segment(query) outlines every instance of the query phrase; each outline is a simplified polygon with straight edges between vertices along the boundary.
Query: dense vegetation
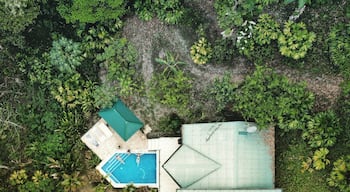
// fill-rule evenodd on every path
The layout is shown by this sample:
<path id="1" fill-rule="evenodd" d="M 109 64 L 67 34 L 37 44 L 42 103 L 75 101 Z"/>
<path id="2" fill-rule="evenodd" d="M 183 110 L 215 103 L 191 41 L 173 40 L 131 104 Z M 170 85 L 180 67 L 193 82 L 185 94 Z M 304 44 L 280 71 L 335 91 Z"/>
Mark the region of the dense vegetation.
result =
<path id="1" fill-rule="evenodd" d="M 217 0 L 212 3 L 197 1 L 138 0 L 134 1 L 112 0 L 69 0 L 57 1 L 23 0 L 12 1 L 0 0 L 0 107 L 0 191 L 46 191 L 77 191 L 86 186 L 98 191 L 104 191 L 111 188 L 102 177 L 92 178 L 91 173 L 99 160 L 85 146 L 79 139 L 98 118 L 97 111 L 112 105 L 118 98 L 130 105 L 140 102 L 148 108 L 143 112 L 155 115 L 152 119 L 142 113 L 138 114 L 145 122 L 152 125 L 155 131 L 167 135 L 178 135 L 182 123 L 234 120 L 255 121 L 261 130 L 270 126 L 276 126 L 276 186 L 286 191 L 349 191 L 350 169 L 350 22 L 350 2 L 343 0 L 284 1 L 272 0 Z M 152 52 L 151 64 L 154 69 L 149 77 L 143 75 L 144 53 L 138 51 L 137 43 L 129 41 L 123 31 L 129 19 L 137 17 L 146 23 L 155 21 L 182 31 L 185 37 L 186 51 L 172 49 L 173 42 L 162 39 L 162 34 L 155 34 L 159 40 Z M 292 69 L 308 76 L 336 76 L 342 79 L 340 93 L 334 98 L 323 98 L 304 83 L 286 76 L 279 71 Z M 205 79 L 195 74 L 196 70 L 202 71 L 223 67 L 227 72 Z M 250 67 L 249 74 L 239 80 L 229 71 L 240 64 Z M 337 101 L 325 107 L 318 107 L 317 102 L 327 99 Z M 122 191 L 149 191 L 152 189 L 129 186 Z M 160 108 L 165 112 L 161 116 L 153 112 Z"/>

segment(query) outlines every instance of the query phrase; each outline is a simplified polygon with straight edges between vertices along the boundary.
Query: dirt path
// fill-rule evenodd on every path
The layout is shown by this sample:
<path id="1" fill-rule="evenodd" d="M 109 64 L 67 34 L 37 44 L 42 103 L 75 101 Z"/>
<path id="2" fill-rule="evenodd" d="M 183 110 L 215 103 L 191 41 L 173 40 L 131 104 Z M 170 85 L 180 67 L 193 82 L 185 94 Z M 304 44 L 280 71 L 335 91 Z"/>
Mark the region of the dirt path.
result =
<path id="1" fill-rule="evenodd" d="M 246 75 L 250 73 L 253 67 L 243 59 L 233 61 L 232 65 L 228 66 L 209 64 L 201 66 L 192 63 L 189 53 L 189 49 L 193 42 L 193 34 L 184 34 L 182 30 L 171 25 L 167 25 L 156 19 L 147 22 L 139 20 L 136 16 L 126 19 L 126 25 L 123 31 L 123 35 L 135 46 L 139 54 L 140 72 L 144 80 L 146 87 L 156 69 L 154 59 L 163 57 L 166 52 L 170 52 L 177 56 L 178 60 L 189 63 L 185 68 L 193 75 L 195 80 L 194 84 L 196 90 L 200 91 L 205 89 L 215 78 L 223 76 L 227 72 L 231 74 L 233 83 L 239 83 L 243 81 Z M 273 66 L 279 74 L 283 74 L 293 81 L 298 82 L 305 81 L 309 90 L 315 93 L 316 97 L 316 110 L 324 110 L 329 108 L 335 104 L 336 100 L 340 93 L 340 84 L 343 78 L 327 75 L 317 76 L 295 70 L 279 65 Z M 145 119 L 157 119 L 170 111 L 159 105 L 152 106 L 146 97 L 137 99 L 136 114 L 144 113 L 148 110 L 153 110 L 146 113 Z M 213 24 L 217 24 L 214 16 L 215 12 L 213 8 L 213 2 L 207 0 L 206 3 L 199 3 L 200 7 L 208 18 Z M 216 28 L 210 31 L 216 31 L 220 30 Z"/>

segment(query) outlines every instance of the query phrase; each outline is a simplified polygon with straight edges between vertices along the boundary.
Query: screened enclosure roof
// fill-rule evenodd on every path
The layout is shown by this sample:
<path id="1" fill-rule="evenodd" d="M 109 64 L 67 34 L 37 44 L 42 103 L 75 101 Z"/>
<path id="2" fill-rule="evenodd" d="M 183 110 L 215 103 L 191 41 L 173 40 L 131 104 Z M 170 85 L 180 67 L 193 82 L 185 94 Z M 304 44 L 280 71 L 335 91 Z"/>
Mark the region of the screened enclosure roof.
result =
<path id="1" fill-rule="evenodd" d="M 194 190 L 213 191 L 224 190 L 233 191 L 248 190 L 274 192 L 281 191 L 274 189 L 274 133 L 269 130 L 247 133 L 247 128 L 254 125 L 252 123 L 242 122 L 224 122 L 222 123 L 214 123 L 186 124 L 182 126 L 182 145 L 169 159 L 163 166 L 167 171 L 180 186 L 182 192 Z"/>
<path id="2" fill-rule="evenodd" d="M 121 100 L 119 100 L 112 106 L 114 107 L 110 108 L 104 109 L 99 112 L 99 114 L 107 123 L 110 127 L 114 130 L 126 141 L 136 132 L 142 127 L 143 127 L 143 123 L 138 119 L 132 111 L 128 108 L 126 106 Z"/>

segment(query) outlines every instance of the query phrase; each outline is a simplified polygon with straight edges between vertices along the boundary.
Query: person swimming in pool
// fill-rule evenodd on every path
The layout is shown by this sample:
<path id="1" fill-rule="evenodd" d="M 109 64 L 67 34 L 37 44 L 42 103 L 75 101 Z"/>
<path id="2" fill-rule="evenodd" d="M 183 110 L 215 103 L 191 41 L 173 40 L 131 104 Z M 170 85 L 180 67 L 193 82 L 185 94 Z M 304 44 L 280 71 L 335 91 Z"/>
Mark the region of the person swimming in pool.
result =
<path id="1" fill-rule="evenodd" d="M 135 154 L 137 155 L 136 159 L 136 163 L 138 167 L 140 163 L 141 154 L 139 153 Z"/>

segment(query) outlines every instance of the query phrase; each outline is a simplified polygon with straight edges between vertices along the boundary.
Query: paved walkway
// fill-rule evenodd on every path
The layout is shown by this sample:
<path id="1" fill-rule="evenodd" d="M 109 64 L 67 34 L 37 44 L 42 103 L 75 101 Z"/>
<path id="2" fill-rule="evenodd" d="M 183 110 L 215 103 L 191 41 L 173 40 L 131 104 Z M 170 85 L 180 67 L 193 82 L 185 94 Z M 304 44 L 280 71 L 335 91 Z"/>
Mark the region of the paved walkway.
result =
<path id="1" fill-rule="evenodd" d="M 179 187 L 176 183 L 169 175 L 164 169 L 162 166 L 170 157 L 179 147 L 178 141 L 179 137 L 162 137 L 164 138 L 152 139 L 148 139 L 148 149 L 151 150 L 159 150 L 160 152 L 160 167 L 159 165 L 160 173 L 160 178 L 159 191 L 162 192 L 175 192 Z"/>

